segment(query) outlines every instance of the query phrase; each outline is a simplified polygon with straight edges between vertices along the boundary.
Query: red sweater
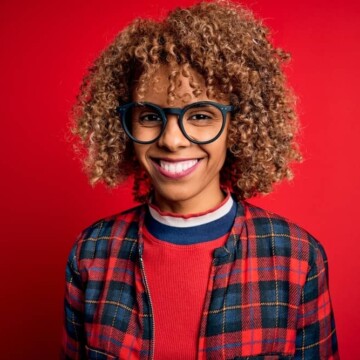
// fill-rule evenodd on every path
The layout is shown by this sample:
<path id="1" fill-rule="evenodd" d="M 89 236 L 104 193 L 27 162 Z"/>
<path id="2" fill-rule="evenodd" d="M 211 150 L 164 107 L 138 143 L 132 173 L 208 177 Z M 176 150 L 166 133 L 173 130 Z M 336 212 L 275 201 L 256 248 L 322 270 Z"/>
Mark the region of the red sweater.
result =
<path id="1" fill-rule="evenodd" d="M 175 360 L 196 359 L 198 345 L 197 340 L 200 327 L 200 321 L 206 294 L 213 250 L 224 245 L 228 234 L 217 239 L 192 245 L 178 245 L 157 239 L 144 228 L 144 265 L 149 286 L 154 315 L 155 331 L 155 343 L 154 360 L 170 359 Z"/>

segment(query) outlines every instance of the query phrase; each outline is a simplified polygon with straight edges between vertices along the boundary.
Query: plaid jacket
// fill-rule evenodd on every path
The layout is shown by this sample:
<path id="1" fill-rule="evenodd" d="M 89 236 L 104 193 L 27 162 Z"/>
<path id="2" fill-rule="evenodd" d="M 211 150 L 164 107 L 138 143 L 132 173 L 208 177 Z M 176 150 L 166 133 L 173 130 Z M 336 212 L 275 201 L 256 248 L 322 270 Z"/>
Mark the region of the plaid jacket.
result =
<path id="1" fill-rule="evenodd" d="M 198 339 L 198 359 L 265 359 L 269 360 L 284 359 L 339 359 L 334 319 L 328 287 L 328 272 L 326 255 L 318 241 L 300 227 L 279 216 L 244 202 L 240 202 L 234 224 L 225 246 L 215 249 Z M 143 250 L 142 227 L 147 206 L 143 205 L 100 220 L 85 229 L 78 237 L 70 253 L 66 268 L 65 315 L 61 359 L 87 359 L 106 360 L 115 359 L 152 359 L 156 344 L 153 339 L 156 327 L 152 313 L 152 306 L 142 256 Z"/>

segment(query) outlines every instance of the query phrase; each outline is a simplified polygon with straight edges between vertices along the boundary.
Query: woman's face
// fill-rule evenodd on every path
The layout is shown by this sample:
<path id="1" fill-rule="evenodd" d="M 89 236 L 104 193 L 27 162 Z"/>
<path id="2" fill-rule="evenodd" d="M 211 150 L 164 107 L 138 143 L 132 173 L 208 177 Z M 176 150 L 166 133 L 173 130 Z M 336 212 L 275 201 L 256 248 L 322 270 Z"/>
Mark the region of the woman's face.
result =
<path id="1" fill-rule="evenodd" d="M 228 113 L 225 129 L 219 138 L 210 144 L 200 145 L 192 143 L 184 136 L 179 127 L 177 115 L 168 115 L 168 121 L 162 136 L 155 142 L 151 144 L 142 144 L 134 143 L 134 148 L 137 159 L 150 177 L 154 190 L 154 202 L 161 210 L 184 214 L 203 212 L 219 204 L 223 199 L 223 194 L 220 188 L 220 171 L 225 161 L 227 146 L 227 136 L 229 117 Z M 168 94 L 170 67 L 163 65 L 156 73 L 152 79 L 147 85 L 147 90 L 141 99 L 135 90 L 133 96 L 133 101 L 139 101 L 150 102 L 161 107 L 177 107 L 181 108 L 191 103 L 199 101 L 215 101 L 226 105 L 230 104 L 216 99 L 209 99 L 206 95 L 206 90 L 204 80 L 195 70 L 190 73 L 201 86 L 202 94 L 196 97 L 192 93 L 188 78 L 180 75 L 176 91 L 177 97 L 170 106 L 168 102 Z"/>

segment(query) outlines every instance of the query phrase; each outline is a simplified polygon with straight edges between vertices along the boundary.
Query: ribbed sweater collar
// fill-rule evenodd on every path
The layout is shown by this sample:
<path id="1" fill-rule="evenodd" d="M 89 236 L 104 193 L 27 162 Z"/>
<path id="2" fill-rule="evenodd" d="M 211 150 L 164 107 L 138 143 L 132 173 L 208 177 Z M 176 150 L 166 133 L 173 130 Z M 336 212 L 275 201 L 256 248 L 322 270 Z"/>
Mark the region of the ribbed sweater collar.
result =
<path id="1" fill-rule="evenodd" d="M 157 239 L 180 245 L 189 245 L 214 240 L 226 234 L 231 230 L 237 211 L 237 205 L 229 192 L 221 204 L 203 213 L 184 215 L 173 214 L 168 212 L 163 212 L 154 205 L 149 204 L 147 213 L 145 219 L 145 225 L 150 234 Z"/>

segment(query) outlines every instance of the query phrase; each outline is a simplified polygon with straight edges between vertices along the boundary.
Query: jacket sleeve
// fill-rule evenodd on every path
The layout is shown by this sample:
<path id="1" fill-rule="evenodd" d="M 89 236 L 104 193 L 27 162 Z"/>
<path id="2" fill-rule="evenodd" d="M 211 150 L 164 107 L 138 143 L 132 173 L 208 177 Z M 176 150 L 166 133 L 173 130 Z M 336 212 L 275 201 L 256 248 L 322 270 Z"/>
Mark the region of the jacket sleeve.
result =
<path id="1" fill-rule="evenodd" d="M 61 354 L 60 356 L 61 360 L 78 360 L 85 359 L 84 348 L 85 341 L 84 330 L 84 291 L 78 265 L 77 252 L 77 248 L 79 241 L 80 235 L 72 248 L 66 264 L 66 279 L 64 301 L 64 318 L 62 335 Z"/>
<path id="2" fill-rule="evenodd" d="M 328 284 L 328 266 L 326 254 L 320 243 L 315 240 L 312 250 L 313 252 L 309 270 L 301 296 L 298 317 L 298 322 L 296 340 L 296 350 L 294 359 L 307 359 L 318 360 L 339 359 L 334 317 L 330 296 Z"/>

